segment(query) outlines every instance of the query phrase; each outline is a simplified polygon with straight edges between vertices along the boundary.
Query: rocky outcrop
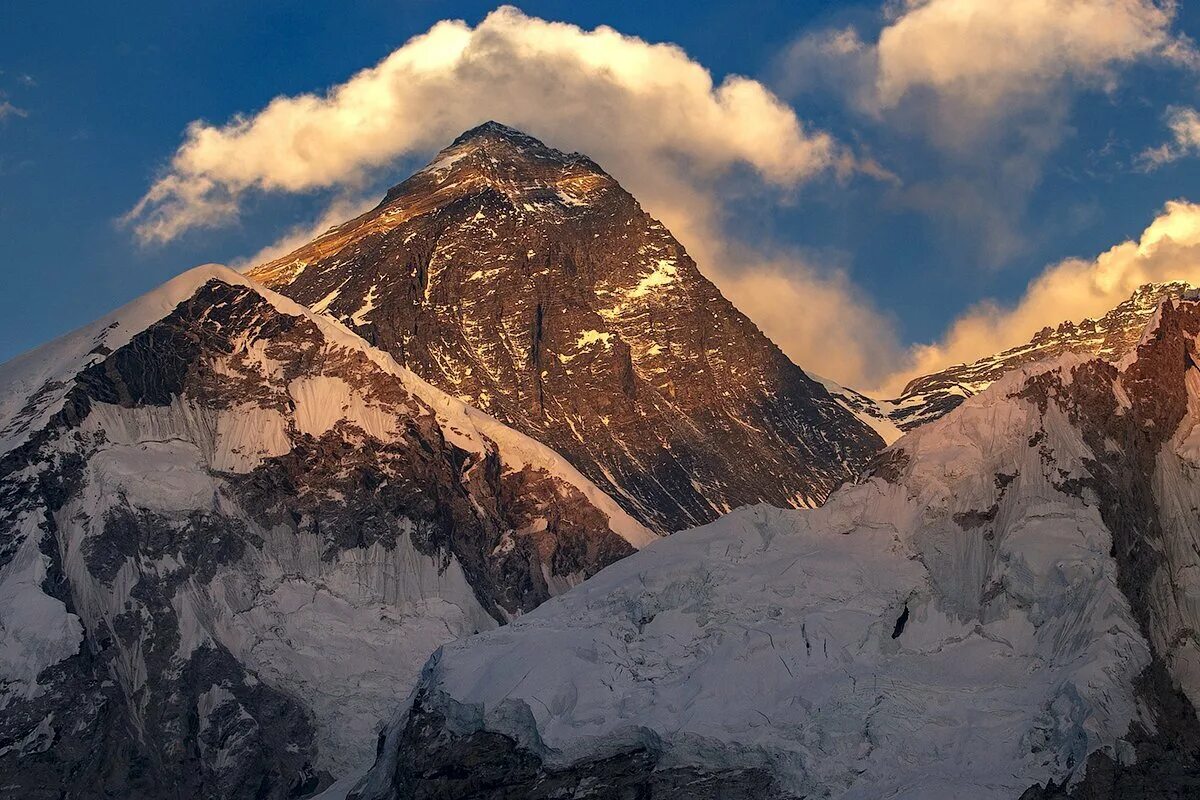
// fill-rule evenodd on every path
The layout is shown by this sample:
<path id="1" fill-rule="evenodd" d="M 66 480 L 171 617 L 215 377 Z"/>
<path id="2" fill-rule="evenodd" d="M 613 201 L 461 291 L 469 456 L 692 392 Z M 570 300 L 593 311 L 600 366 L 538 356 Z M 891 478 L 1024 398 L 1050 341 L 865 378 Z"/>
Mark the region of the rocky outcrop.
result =
<path id="1" fill-rule="evenodd" d="M 416 695 L 399 737 L 388 745 L 418 755 L 419 760 L 399 765 L 394 776 L 395 796 L 428 800 L 551 800 L 564 797 L 600 800 L 611 798 L 651 798 L 655 800 L 718 800 L 753 797 L 762 800 L 801 800 L 780 789 L 767 769 L 712 769 L 697 765 L 673 765 L 664 759 L 664 750 L 652 739 L 615 754 L 586 759 L 561 768 L 547 765 L 537 751 L 523 746 L 514 737 L 480 729 L 462 736 L 445 736 L 448 720 L 424 694 Z M 351 799 L 360 796 L 352 790 Z"/>
<path id="2" fill-rule="evenodd" d="M 555 449 L 639 520 L 663 533 L 706 522 L 738 505 L 764 501 L 783 506 L 812 506 L 861 468 L 883 442 L 794 364 L 704 278 L 682 245 L 609 175 L 583 155 L 562 153 L 507 127 L 490 122 L 464 134 L 425 168 L 391 190 L 377 208 L 332 230 L 288 256 L 250 271 L 253 276 L 293 299 L 336 318 L 431 383 Z"/>
<path id="3" fill-rule="evenodd" d="M 379 723 L 432 649 L 448 639 L 502 624 L 627 555 L 653 537 L 555 453 L 430 387 L 340 326 L 220 268 L 202 268 L 96 326 L 49 346 L 43 357 L 7 365 L 2 375 L 11 392 L 38 385 L 26 398 L 1 397 L 6 451 L 0 469 L 0 609 L 0 780 L 5 796 L 286 798 L 306 796 L 370 762 Z"/>
<path id="4" fill-rule="evenodd" d="M 1078 323 L 1065 321 L 1054 327 L 1047 326 L 1025 343 L 968 364 L 953 365 L 935 373 L 915 378 L 907 384 L 900 397 L 872 406 L 868 413 L 889 421 L 905 432 L 945 415 L 967 398 L 979 393 L 1011 370 L 1071 352 L 1099 357 L 1111 361 L 1118 361 L 1135 347 L 1142 332 L 1162 299 L 1180 299 L 1192 288 L 1186 283 L 1143 284 L 1128 299 L 1097 319 L 1085 319 Z"/>

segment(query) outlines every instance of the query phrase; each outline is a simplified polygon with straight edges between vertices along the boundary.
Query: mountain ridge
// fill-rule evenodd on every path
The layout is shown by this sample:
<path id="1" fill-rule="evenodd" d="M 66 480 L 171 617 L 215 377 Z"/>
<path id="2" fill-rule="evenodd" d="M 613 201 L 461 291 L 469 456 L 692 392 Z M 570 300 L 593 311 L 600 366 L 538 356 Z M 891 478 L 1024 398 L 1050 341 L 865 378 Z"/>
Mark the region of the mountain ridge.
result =
<path id="1" fill-rule="evenodd" d="M 95 323 L 1 367 L 0 592 L 6 612 L 0 632 L 0 769 L 7 791 L 55 789 L 78 796 L 202 796 L 278 798 L 309 794 L 369 763 L 377 731 L 396 686 L 411 681 L 427 653 L 447 639 L 504 623 L 656 538 L 554 452 L 432 388 L 340 325 L 225 268 L 211 265 L 193 270 Z"/>
<path id="2" fill-rule="evenodd" d="M 1117 361 L 1137 346 L 1139 336 L 1163 299 L 1191 297 L 1197 290 L 1186 282 L 1143 283 L 1130 296 L 1096 319 L 1086 318 L 1077 323 L 1069 320 L 1042 329 L 1026 342 L 970 362 L 951 365 L 932 373 L 911 379 L 898 397 L 890 400 L 878 399 L 826 380 L 826 388 L 848 409 L 869 424 L 875 425 L 890 445 L 900 435 L 947 414 L 966 399 L 982 391 L 1009 371 L 1034 362 L 1074 351 Z"/>

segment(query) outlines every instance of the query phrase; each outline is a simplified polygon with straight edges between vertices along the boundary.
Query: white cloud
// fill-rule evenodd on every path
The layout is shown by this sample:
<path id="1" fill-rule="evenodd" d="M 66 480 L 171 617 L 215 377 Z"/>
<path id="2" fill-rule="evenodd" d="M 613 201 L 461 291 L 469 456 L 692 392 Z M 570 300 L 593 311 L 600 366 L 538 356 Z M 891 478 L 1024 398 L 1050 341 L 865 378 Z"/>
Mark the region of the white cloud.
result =
<path id="1" fill-rule="evenodd" d="M 1165 120 L 1172 137 L 1171 141 L 1144 151 L 1138 156 L 1138 161 L 1145 169 L 1150 170 L 1200 151 L 1200 112 L 1190 107 L 1171 106 L 1167 109 Z"/>
<path id="2" fill-rule="evenodd" d="M 10 102 L 0 98 L 0 122 L 9 117 L 18 117 L 23 118 L 29 116 L 26 110 L 16 106 Z"/>
<path id="3" fill-rule="evenodd" d="M 1175 62 L 1194 62 L 1196 57 L 1191 44 L 1170 31 L 1176 14 L 1175 4 L 1138 0 L 908 0 L 899 16 L 881 31 L 876 47 L 878 69 L 875 80 L 876 97 L 881 108 L 895 107 L 911 92 L 926 88 L 959 104 L 991 115 L 1042 96 L 1069 78 L 1102 88 L 1112 84 L 1118 68 L 1145 59 L 1155 58 Z"/>
<path id="4" fill-rule="evenodd" d="M 780 58 L 777 76 L 781 90 L 792 92 L 831 92 L 864 122 L 895 164 L 920 166 L 920 176 L 905 175 L 905 187 L 892 196 L 896 206 L 920 211 L 955 245 L 954 257 L 989 268 L 1006 264 L 1029 248 L 1028 200 L 1042 182 L 1048 160 L 1072 134 L 1072 100 L 1084 90 L 1115 92 L 1122 76 L 1132 65 L 1157 64 L 1195 69 L 1200 61 L 1192 42 L 1175 31 L 1176 4 L 1154 0 L 889 0 L 884 6 L 877 31 L 864 26 L 814 31 L 800 36 Z"/>
<path id="5" fill-rule="evenodd" d="M 885 6 L 885 22 L 874 41 L 864 40 L 858 29 L 848 28 L 807 33 L 796 40 L 782 59 L 781 82 L 793 90 L 832 86 L 848 97 L 858 110 L 896 125 L 922 131 L 936 143 L 949 148 L 987 147 L 1006 131 L 996 129 L 997 123 L 1012 119 L 1027 127 L 1042 111 L 1066 104 L 1069 92 L 1084 88 L 1114 90 L 1122 69 L 1136 63 L 1156 62 L 1191 68 L 1200 67 L 1200 55 L 1190 40 L 1174 31 L 1176 3 L 1147 0 L 904 0 Z M 1061 135 L 1063 128 L 1057 119 L 1050 127 Z"/>
<path id="6" fill-rule="evenodd" d="M 379 204 L 379 197 L 365 197 L 339 196 L 326 206 L 315 221 L 294 225 L 286 231 L 274 242 L 262 248 L 250 256 L 235 261 L 229 266 L 240 271 L 271 261 L 291 253 L 330 229 L 359 216 Z"/>
<path id="7" fill-rule="evenodd" d="M 1068 320 L 1078 322 L 1087 317 L 1097 318 L 1130 296 L 1135 289 L 1147 283 L 1173 281 L 1200 282 L 1200 205 L 1181 200 L 1169 202 L 1136 241 L 1124 241 L 1091 260 L 1072 258 L 1051 265 L 1027 287 L 1020 301 L 1012 308 L 990 303 L 980 304 L 957 319 L 939 343 L 913 348 L 908 366 L 885 382 L 885 393 L 896 394 L 907 380 L 942 368 L 950 364 L 967 362 L 1025 342 L 1044 327 Z"/>
<path id="8" fill-rule="evenodd" d="M 460 21 L 444 21 L 404 44 L 385 59 L 325 93 L 276 98 L 261 111 L 218 126 L 195 121 L 164 174 L 126 217 L 142 240 L 167 241 L 191 228 L 221 224 L 236 216 L 241 199 L 250 191 L 298 192 L 352 185 L 407 154 L 428 152 L 490 117 L 554 141 L 565 141 L 611 164 L 629 147 L 645 158 L 672 159 L 694 174 L 716 174 L 738 165 L 748 166 L 768 183 L 789 187 L 821 171 L 851 169 L 852 159 L 829 134 L 807 130 L 792 110 L 758 82 L 734 75 L 715 85 L 710 73 L 674 44 L 651 44 L 603 26 L 594 30 L 532 18 L 511 7 L 501 7 L 473 28 Z"/>
<path id="9" fill-rule="evenodd" d="M 373 174 L 406 156 L 432 152 L 466 129 L 490 118 L 521 128 L 557 147 L 588 153 L 616 177 L 688 247 L 702 269 L 798 363 L 849 385 L 876 377 L 900 349 L 889 327 L 838 270 L 823 271 L 791 253 L 763 252 L 730 239 L 722 223 L 720 186 L 730 172 L 749 171 L 774 191 L 786 191 L 819 173 L 859 170 L 887 180 L 889 175 L 870 162 L 858 163 L 832 136 L 806 128 L 792 109 L 756 81 L 733 75 L 716 84 L 708 71 L 675 45 L 648 43 L 603 26 L 592 31 L 533 18 L 505 6 L 474 27 L 458 21 L 443 22 L 325 94 L 277 98 L 261 111 L 221 125 L 193 122 L 167 170 L 126 218 L 144 242 L 167 241 L 192 228 L 224 224 L 237 216 L 242 200 L 251 192 L 304 192 L 333 189 L 351 197 Z M 356 202 L 340 201 L 311 227 L 296 228 L 275 244 L 242 262 L 243 266 L 268 260 L 362 209 Z"/>

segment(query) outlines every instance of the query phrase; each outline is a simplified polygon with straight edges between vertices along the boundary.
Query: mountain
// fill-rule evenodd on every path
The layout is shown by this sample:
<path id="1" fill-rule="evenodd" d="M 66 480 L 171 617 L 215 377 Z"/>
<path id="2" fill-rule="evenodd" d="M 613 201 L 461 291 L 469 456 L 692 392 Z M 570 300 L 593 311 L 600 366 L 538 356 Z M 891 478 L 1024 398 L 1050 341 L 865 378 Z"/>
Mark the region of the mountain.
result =
<path id="1" fill-rule="evenodd" d="M 1127 299 L 1098 319 L 1085 319 L 1079 323 L 1064 321 L 1056 327 L 1045 327 L 1028 342 L 967 364 L 961 364 L 909 381 L 900 397 L 893 400 L 873 402 L 863 396 L 843 398 L 844 404 L 876 420 L 886 420 L 904 432 L 944 415 L 967 398 L 979 393 L 1012 369 L 1069 352 L 1076 352 L 1116 360 L 1128 353 L 1137 342 L 1141 332 L 1163 298 L 1179 299 L 1193 289 L 1186 282 L 1144 284 Z"/>
<path id="2" fill-rule="evenodd" d="M 682 798 L 1085 798 L 1100 800 L 1200 797 L 1200 467 L 1200 302 L 1167 300 L 1150 318 L 1131 352 L 1119 361 L 1073 354 L 1016 368 L 947 414 L 916 429 L 879 456 L 867 479 L 841 488 L 818 510 L 742 509 L 707 526 L 663 538 L 501 630 L 447 644 L 429 661 L 404 710 L 389 728 L 375 768 L 350 796 L 361 798 L 627 797 Z"/>
<path id="3" fill-rule="evenodd" d="M 611 177 L 585 156 L 559 152 L 516 130 L 491 122 L 463 134 L 426 167 L 388 192 L 379 207 L 326 233 L 292 253 L 248 273 L 272 289 L 340 321 L 427 381 L 556 450 L 645 525 L 662 534 L 705 522 L 737 506 L 763 501 L 782 506 L 813 506 L 862 468 L 884 443 L 792 362 L 702 276 L 682 245 Z"/>
<path id="4" fill-rule="evenodd" d="M 379 724 L 433 649 L 449 639 L 498 626 L 655 538 L 558 454 L 430 386 L 340 325 L 223 268 L 194 269 L 97 323 L 0 366 L 0 794 L 6 797 L 277 798 L 304 796 L 372 763 Z"/>

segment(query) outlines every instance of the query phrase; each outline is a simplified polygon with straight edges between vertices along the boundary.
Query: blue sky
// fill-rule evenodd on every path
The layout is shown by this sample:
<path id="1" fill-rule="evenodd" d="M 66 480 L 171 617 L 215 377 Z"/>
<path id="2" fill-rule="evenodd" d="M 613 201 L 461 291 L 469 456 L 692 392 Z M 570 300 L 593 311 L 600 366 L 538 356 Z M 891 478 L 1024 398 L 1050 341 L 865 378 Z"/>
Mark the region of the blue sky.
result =
<path id="1" fill-rule="evenodd" d="M 907 9 L 877 2 L 794 2 L 692 3 L 683 14 L 676 3 L 521 3 L 525 15 L 572 23 L 587 31 L 605 24 L 628 36 L 677 45 L 719 83 L 732 73 L 752 77 L 792 109 L 807 131 L 824 130 L 859 161 L 879 164 L 879 172 L 824 170 L 778 187 L 736 164 L 702 185 L 719 216 L 722 238 L 778 254 L 776 270 L 800 269 L 837 279 L 891 329 L 880 351 L 898 360 L 911 344 L 938 341 L 955 319 L 979 302 L 1016 303 L 1032 278 L 1066 257 L 1092 258 L 1124 240 L 1137 239 L 1170 199 L 1199 197 L 1200 162 L 1184 155 L 1149 171 L 1138 155 L 1171 139 L 1163 118 L 1169 108 L 1197 106 L 1198 70 L 1184 58 L 1163 57 L 1165 46 L 1094 68 L 1090 60 L 1063 77 L 1052 54 L 1048 76 L 1029 79 L 1029 93 L 1000 95 L 985 111 L 949 97 L 954 85 L 916 84 L 884 110 L 866 109 L 853 84 L 861 62 L 828 55 L 833 32 L 852 30 L 867 47 Z M 488 2 L 361 2 L 26 4 L 8 10 L 0 32 L 0 99 L 11 111 L 0 114 L 0 234 L 4 241 L 6 291 L 0 294 L 0 361 L 78 326 L 197 263 L 239 261 L 322 214 L 337 188 L 255 192 L 243 199 L 237 217 L 148 245 L 118 221 L 165 171 L 194 119 L 221 126 L 238 114 L 255 115 L 275 96 L 324 91 L 376 63 L 442 19 L 462 19 L 474 27 L 496 7 Z M 367 198 L 400 180 L 438 148 L 422 142 L 371 168 L 352 188 Z M 1154 35 L 1200 35 L 1200 15 L 1184 6 Z M 570 128 L 548 122 L 551 144 L 577 150 Z M 785 348 L 800 360 L 806 352 L 802 343 Z M 847 376 L 867 380 L 880 371 L 869 374 L 848 368 Z"/>

